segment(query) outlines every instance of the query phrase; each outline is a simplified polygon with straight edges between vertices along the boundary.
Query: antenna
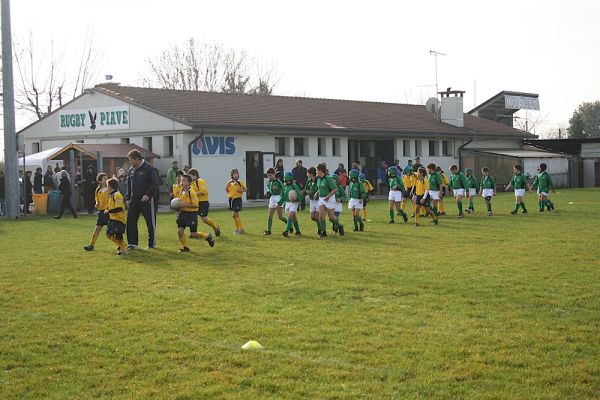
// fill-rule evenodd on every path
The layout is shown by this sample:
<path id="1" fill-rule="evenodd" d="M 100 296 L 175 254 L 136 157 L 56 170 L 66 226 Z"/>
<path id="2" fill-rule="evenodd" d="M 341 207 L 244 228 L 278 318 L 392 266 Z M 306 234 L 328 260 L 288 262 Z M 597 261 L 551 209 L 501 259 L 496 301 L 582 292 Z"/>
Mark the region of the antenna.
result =
<path id="1" fill-rule="evenodd" d="M 439 90 L 438 87 L 438 76 L 437 61 L 437 57 L 440 56 L 446 56 L 446 54 L 434 50 L 430 50 L 430 55 L 434 55 L 435 59 L 435 77 L 436 95 Z"/>

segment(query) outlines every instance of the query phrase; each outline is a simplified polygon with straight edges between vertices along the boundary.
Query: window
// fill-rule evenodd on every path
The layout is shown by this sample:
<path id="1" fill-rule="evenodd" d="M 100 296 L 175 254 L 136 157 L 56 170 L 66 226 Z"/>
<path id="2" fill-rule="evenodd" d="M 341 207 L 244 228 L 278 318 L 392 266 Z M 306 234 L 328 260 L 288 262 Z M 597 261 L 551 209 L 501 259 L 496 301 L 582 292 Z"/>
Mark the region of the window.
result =
<path id="1" fill-rule="evenodd" d="M 327 156 L 326 139 L 324 138 L 318 138 L 317 146 L 318 148 L 317 150 L 318 156 Z"/>
<path id="2" fill-rule="evenodd" d="M 418 156 L 422 156 L 422 141 L 420 140 L 415 140 L 415 155 Z"/>
<path id="3" fill-rule="evenodd" d="M 120 141 L 121 144 L 130 144 L 130 138 L 121 138 Z"/>
<path id="4" fill-rule="evenodd" d="M 32 145 L 32 154 L 34 154 L 40 152 L 40 143 L 38 142 L 33 142 Z"/>
<path id="5" fill-rule="evenodd" d="M 288 146 L 289 139 L 284 137 L 275 137 L 275 155 L 286 156 L 289 145 Z"/>
<path id="6" fill-rule="evenodd" d="M 403 142 L 403 156 L 405 157 L 409 157 L 411 156 L 410 151 L 410 140 L 406 139 L 404 139 Z"/>
<path id="7" fill-rule="evenodd" d="M 306 138 L 294 138 L 294 155 L 297 156 L 306 156 L 308 155 L 307 148 L 307 142 Z"/>
<path id="8" fill-rule="evenodd" d="M 341 151 L 340 147 L 341 147 L 339 138 L 333 138 L 332 141 L 332 155 L 335 156 L 339 156 L 341 155 L 340 151 Z"/>
<path id="9" fill-rule="evenodd" d="M 143 140 L 143 147 L 147 150 L 151 152 L 153 151 L 152 144 L 152 137 L 144 137 Z"/>
<path id="10" fill-rule="evenodd" d="M 439 156 L 439 150 L 437 145 L 437 141 L 433 140 L 429 140 L 429 156 Z"/>
<path id="11" fill-rule="evenodd" d="M 173 155 L 173 136 L 166 136 L 164 137 L 163 138 L 163 156 L 166 157 L 172 157 Z"/>
<path id="12" fill-rule="evenodd" d="M 442 155 L 445 156 L 452 156 L 453 150 L 453 145 L 452 147 L 453 142 L 449 141 L 442 141 Z"/>

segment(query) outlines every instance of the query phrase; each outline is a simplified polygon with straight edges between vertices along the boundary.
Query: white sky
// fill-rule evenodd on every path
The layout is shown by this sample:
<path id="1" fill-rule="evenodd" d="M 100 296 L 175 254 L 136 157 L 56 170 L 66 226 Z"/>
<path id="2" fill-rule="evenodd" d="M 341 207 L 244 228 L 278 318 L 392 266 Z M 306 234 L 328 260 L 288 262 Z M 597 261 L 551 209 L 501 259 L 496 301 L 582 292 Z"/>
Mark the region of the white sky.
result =
<path id="1" fill-rule="evenodd" d="M 466 89 L 465 112 L 474 107 L 474 79 L 477 105 L 503 89 L 539 93 L 543 126 L 538 127 L 537 134 L 568 126 L 568 120 L 580 102 L 600 99 L 600 23 L 600 2 L 596 0 L 561 1 L 522 1 L 506 0 L 501 2 L 429 0 L 424 2 L 389 1 L 282 1 L 104 0 L 100 1 L 66 0 L 11 0 L 13 37 L 25 40 L 30 30 L 38 47 L 48 46 L 51 38 L 57 49 L 64 49 L 64 63 L 77 65 L 81 47 L 88 30 L 92 32 L 105 59 L 105 65 L 98 73 L 98 82 L 108 73 L 123 84 L 138 85 L 140 74 L 147 70 L 145 59 L 176 43 L 192 37 L 222 43 L 276 65 L 280 81 L 275 94 L 406 103 L 420 103 L 434 94 L 434 87 L 421 87 L 435 83 L 434 59 L 428 52 L 432 49 L 448 54 L 438 59 L 439 88 Z M 19 116 L 16 129 L 24 128 L 31 121 Z"/>

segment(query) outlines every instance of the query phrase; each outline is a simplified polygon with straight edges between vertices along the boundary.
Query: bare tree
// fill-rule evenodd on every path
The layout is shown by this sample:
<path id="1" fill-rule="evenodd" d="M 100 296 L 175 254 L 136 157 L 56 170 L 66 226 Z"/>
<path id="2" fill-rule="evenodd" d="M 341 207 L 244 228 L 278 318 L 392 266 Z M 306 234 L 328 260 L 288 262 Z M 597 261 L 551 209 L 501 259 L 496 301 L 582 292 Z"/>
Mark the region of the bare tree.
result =
<path id="1" fill-rule="evenodd" d="M 81 94 L 84 88 L 88 87 L 95 78 L 98 67 L 99 53 L 95 50 L 93 38 L 87 33 L 84 42 L 84 46 L 77 71 L 71 71 L 63 65 L 63 53 L 56 53 L 54 41 L 50 40 L 49 55 L 45 49 L 38 50 L 35 46 L 32 32 L 30 32 L 27 45 L 14 44 L 14 61 L 17 68 L 18 77 L 16 85 L 15 101 L 17 109 L 34 114 L 37 119 L 41 119 L 50 113 L 56 108 L 62 106 L 65 98 L 74 98 Z M 73 80 L 66 77 L 72 76 Z"/>

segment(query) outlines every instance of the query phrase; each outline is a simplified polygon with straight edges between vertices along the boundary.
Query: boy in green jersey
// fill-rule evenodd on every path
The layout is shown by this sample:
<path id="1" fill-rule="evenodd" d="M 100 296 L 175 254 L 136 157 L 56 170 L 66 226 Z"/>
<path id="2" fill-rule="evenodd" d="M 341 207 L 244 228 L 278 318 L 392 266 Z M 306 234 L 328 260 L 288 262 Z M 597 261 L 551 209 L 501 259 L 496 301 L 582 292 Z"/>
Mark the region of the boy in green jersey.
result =
<path id="1" fill-rule="evenodd" d="M 506 191 L 508 191 L 512 188 L 514 188 L 515 198 L 515 209 L 510 213 L 514 215 L 518 212 L 520 206 L 523 209 L 522 213 L 526 215 L 527 211 L 523 198 L 524 197 L 526 188 L 531 189 L 526 176 L 522 174 L 522 169 L 520 164 L 516 164 L 513 168 L 514 173 L 509 184 L 505 188 Z"/>
<path id="2" fill-rule="evenodd" d="M 388 179 L 389 191 L 388 197 L 389 207 L 389 213 L 390 219 L 389 223 L 391 224 L 395 223 L 394 216 L 396 211 L 401 215 L 405 223 L 408 221 L 408 217 L 402 208 L 402 201 L 404 189 L 404 185 L 403 181 L 399 176 L 397 169 L 394 165 L 388 168 L 389 181 Z"/>
<path id="3" fill-rule="evenodd" d="M 553 183 L 551 178 L 547 171 L 547 166 L 545 163 L 541 163 L 538 168 L 538 174 L 535 178 L 532 187 L 537 190 L 538 198 L 539 212 L 544 212 L 544 208 L 547 207 L 548 211 L 554 210 L 554 204 L 548 199 L 548 194 L 553 187 Z"/>
<path id="4" fill-rule="evenodd" d="M 283 236 L 288 237 L 289 233 L 293 232 L 294 228 L 296 232 L 296 237 L 301 235 L 296 215 L 297 213 L 299 196 L 301 196 L 301 191 L 298 185 L 294 182 L 294 178 L 292 172 L 286 172 L 284 176 L 285 186 L 283 187 L 281 197 L 278 204 L 281 208 L 285 203 L 285 210 L 288 216 L 285 232 L 283 232 Z"/>
<path id="5" fill-rule="evenodd" d="M 349 198 L 348 207 L 352 212 L 353 216 L 354 227 L 354 231 L 364 231 L 364 225 L 361 216 L 361 211 L 363 208 L 363 201 L 366 196 L 366 191 L 363 184 L 359 179 L 359 171 L 352 169 L 349 174 L 350 179 L 350 183 L 348 187 Z"/>
<path id="6" fill-rule="evenodd" d="M 428 193 L 431 199 L 431 210 L 437 218 L 438 212 L 438 206 L 440 197 L 440 193 L 442 189 L 442 178 L 440 174 L 436 172 L 436 166 L 433 162 L 427 165 L 428 177 L 428 184 L 429 186 Z"/>
<path id="7" fill-rule="evenodd" d="M 492 198 L 496 193 L 495 184 L 495 180 L 493 176 L 491 176 L 488 167 L 483 167 L 481 171 L 482 173 L 482 178 L 480 182 L 480 194 L 485 200 L 487 208 L 487 216 L 492 216 L 492 209 L 491 202 Z"/>
<path id="8" fill-rule="evenodd" d="M 327 175 L 327 167 L 323 164 L 319 164 L 317 167 L 317 182 L 318 190 L 312 198 L 319 200 L 319 217 L 321 229 L 320 237 L 327 237 L 326 229 L 325 214 L 334 225 L 342 237 L 344 234 L 344 229 L 343 225 L 339 223 L 339 219 L 335 215 L 336 202 L 335 195 L 337 193 L 338 189 L 336 182 L 332 177 Z"/>
<path id="9" fill-rule="evenodd" d="M 466 185 L 465 190 L 468 197 L 468 208 L 466 209 L 467 213 L 474 213 L 474 205 L 473 201 L 477 194 L 477 190 L 479 186 L 479 184 L 476 178 L 473 174 L 473 170 L 470 168 L 466 168 L 465 171 Z"/>
<path id="10" fill-rule="evenodd" d="M 462 199 L 465 195 L 465 191 L 467 184 L 466 178 L 463 173 L 459 170 L 457 165 L 454 164 L 450 166 L 451 178 L 450 176 L 449 187 L 452 189 L 454 197 L 456 198 L 456 202 L 459 214 L 458 214 L 457 218 L 464 218 Z"/>
<path id="11" fill-rule="evenodd" d="M 339 220 L 341 214 L 343 210 L 343 203 L 347 201 L 348 198 L 346 193 L 345 188 L 340 185 L 340 177 L 336 174 L 332 174 L 331 177 L 335 180 L 337 187 L 336 198 L 335 217 Z M 338 232 L 338 228 L 334 223 L 333 230 L 336 234 Z"/>
<path id="12" fill-rule="evenodd" d="M 316 171 L 315 167 L 310 167 L 307 171 L 307 176 L 308 178 L 303 191 L 303 195 L 308 195 L 310 201 L 309 205 L 310 209 L 310 214 L 311 218 L 317 225 L 319 236 L 321 232 L 320 233 L 319 209 L 318 200 L 313 198 L 318 191 Z"/>
<path id="13" fill-rule="evenodd" d="M 275 177 L 275 168 L 269 168 L 266 172 L 268 180 L 267 187 L 267 196 L 269 196 L 268 217 L 268 223 L 267 230 L 264 231 L 263 235 L 271 235 L 272 224 L 275 211 L 277 211 L 278 217 L 281 221 L 287 224 L 287 220 L 283 214 L 283 208 L 279 204 L 281 197 L 283 186 L 282 182 Z"/>

